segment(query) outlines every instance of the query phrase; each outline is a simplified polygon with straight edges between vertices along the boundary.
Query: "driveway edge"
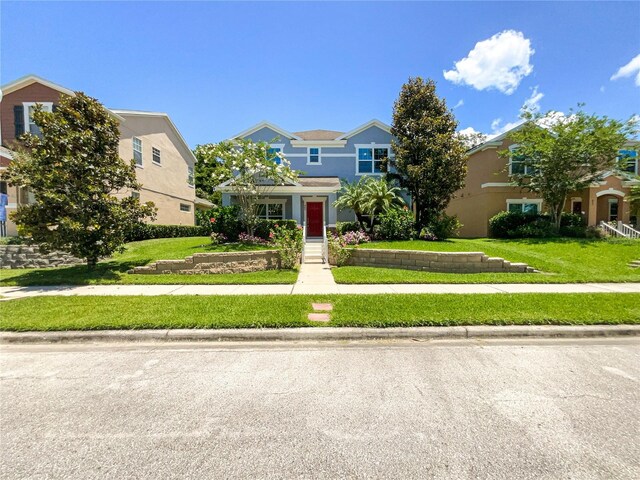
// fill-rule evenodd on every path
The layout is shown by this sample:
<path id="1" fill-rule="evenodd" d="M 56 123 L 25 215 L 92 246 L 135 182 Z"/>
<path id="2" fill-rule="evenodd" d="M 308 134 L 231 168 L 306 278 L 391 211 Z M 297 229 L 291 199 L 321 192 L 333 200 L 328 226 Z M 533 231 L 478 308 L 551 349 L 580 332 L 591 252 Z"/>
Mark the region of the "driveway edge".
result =
<path id="1" fill-rule="evenodd" d="M 197 329 L 121 330 L 41 332 L 0 332 L 0 344 L 73 343 L 122 342 L 175 341 L 255 341 L 336 341 L 398 339 L 467 339 L 528 338 L 576 338 L 630 336 L 640 336 L 640 325 L 599 325 L 557 326 L 547 325 L 541 326 L 520 325 L 516 326 L 473 326 L 388 328 L 314 327 L 273 329 Z"/>

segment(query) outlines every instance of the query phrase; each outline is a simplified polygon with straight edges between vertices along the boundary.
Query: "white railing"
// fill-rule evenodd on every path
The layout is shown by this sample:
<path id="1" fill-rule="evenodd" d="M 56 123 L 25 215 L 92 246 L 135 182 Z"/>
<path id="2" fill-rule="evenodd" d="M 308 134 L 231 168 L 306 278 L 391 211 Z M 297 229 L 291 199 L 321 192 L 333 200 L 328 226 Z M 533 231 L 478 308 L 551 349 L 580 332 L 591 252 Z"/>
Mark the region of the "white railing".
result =
<path id="1" fill-rule="evenodd" d="M 604 231 L 606 233 L 612 236 L 617 237 L 626 237 L 626 236 L 622 231 L 610 224 L 604 221 L 601 221 L 600 226 Z"/>
<path id="2" fill-rule="evenodd" d="M 327 229 L 326 224 L 323 223 L 323 234 L 322 255 L 322 259 L 323 263 L 328 263 L 328 242 Z"/>
<path id="3" fill-rule="evenodd" d="M 640 231 L 636 230 L 629 225 L 627 225 L 621 222 L 618 222 L 618 230 L 620 230 L 625 237 L 635 239 L 640 239 Z"/>
<path id="4" fill-rule="evenodd" d="M 305 263 L 305 249 L 306 245 L 307 233 L 306 221 L 304 221 L 303 224 L 303 246 L 301 263 Z"/>

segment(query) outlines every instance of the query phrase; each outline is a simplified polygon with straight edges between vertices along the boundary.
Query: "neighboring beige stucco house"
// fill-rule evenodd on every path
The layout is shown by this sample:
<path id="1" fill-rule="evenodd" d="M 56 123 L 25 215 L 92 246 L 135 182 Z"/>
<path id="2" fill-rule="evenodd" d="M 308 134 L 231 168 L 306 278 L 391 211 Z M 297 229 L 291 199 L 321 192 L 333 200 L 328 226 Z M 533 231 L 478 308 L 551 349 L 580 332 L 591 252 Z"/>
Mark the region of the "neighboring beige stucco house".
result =
<path id="1" fill-rule="evenodd" d="M 509 181 L 511 169 L 520 167 L 499 156 L 498 152 L 509 148 L 513 144 L 507 139 L 512 130 L 479 145 L 469 151 L 468 170 L 465 187 L 457 192 L 447 209 L 447 214 L 458 216 L 463 226 L 460 232 L 460 237 L 486 237 L 489 233 L 489 219 L 501 211 L 516 210 L 542 212 L 544 208 L 542 200 L 535 194 L 515 186 Z M 602 221 L 621 221 L 627 224 L 631 221 L 628 202 L 624 201 L 629 192 L 630 187 L 640 183 L 634 176 L 639 174 L 639 161 L 637 156 L 630 160 L 627 170 L 603 173 L 603 180 L 581 191 L 568 194 L 565 211 L 581 214 L 589 226 L 596 226 Z M 630 149 L 637 148 L 634 144 Z"/>
<path id="2" fill-rule="evenodd" d="M 120 133 L 120 156 L 125 160 L 136 159 L 136 176 L 142 187 L 138 193 L 142 202 L 151 201 L 158 207 L 156 223 L 190 225 L 195 223 L 194 211 L 196 202 L 193 173 L 195 158 L 182 136 L 167 114 L 161 113 L 108 109 L 119 123 Z M 0 87 L 3 95 L 0 101 L 0 172 L 8 166 L 12 159 L 12 150 L 16 145 L 16 139 L 21 133 L 28 132 L 37 133 L 37 128 L 30 119 L 29 110 L 38 102 L 46 109 L 52 110 L 63 94 L 74 95 L 73 91 L 32 74 Z M 0 180 L 0 192 L 8 195 L 7 215 L 15 211 L 19 205 L 30 201 L 30 193 L 26 190 Z M 17 235 L 16 227 L 8 215 L 4 235 Z M 117 195 L 131 195 L 136 193 L 124 190 Z"/>

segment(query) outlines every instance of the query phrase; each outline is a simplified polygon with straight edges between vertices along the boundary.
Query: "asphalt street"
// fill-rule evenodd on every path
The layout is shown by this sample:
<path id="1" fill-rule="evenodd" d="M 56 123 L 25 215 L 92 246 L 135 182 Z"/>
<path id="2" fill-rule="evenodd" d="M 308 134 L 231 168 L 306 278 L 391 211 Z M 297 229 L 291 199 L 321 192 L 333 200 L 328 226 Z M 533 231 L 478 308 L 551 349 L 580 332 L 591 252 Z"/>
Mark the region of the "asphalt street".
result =
<path id="1" fill-rule="evenodd" d="M 36 345 L 3 346 L 0 355 L 0 474 L 2 478 L 217 478 L 359 478 L 640 479 L 640 344 L 637 338 L 537 341 L 484 341 L 269 343 L 199 343 Z"/>

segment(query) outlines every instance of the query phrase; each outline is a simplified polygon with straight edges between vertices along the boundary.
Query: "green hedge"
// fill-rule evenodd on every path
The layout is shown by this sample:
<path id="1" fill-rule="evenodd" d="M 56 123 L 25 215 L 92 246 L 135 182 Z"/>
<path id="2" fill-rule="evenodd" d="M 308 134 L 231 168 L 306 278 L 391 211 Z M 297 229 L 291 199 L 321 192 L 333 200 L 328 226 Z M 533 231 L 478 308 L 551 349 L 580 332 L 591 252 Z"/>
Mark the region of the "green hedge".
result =
<path id="1" fill-rule="evenodd" d="M 139 224 L 127 233 L 126 238 L 127 242 L 137 241 L 160 238 L 194 237 L 201 236 L 208 236 L 210 233 L 210 229 L 204 226 L 170 225 L 144 224 Z"/>
<path id="2" fill-rule="evenodd" d="M 254 235 L 260 237 L 264 239 L 268 239 L 270 232 L 274 229 L 276 225 L 283 227 L 290 230 L 296 230 L 298 225 L 296 220 L 290 219 L 284 220 L 260 220 L 254 231 Z"/>
<path id="3" fill-rule="evenodd" d="M 490 235 L 495 238 L 547 238 L 556 236 L 579 237 L 585 237 L 587 229 L 584 220 L 580 215 L 571 213 L 563 213 L 561 217 L 561 224 L 560 231 L 557 232 L 548 214 L 528 214 L 517 212 L 509 212 L 505 211 L 497 214 L 489 220 L 490 231 Z"/>
<path id="4" fill-rule="evenodd" d="M 336 222 L 336 232 L 342 235 L 348 232 L 352 231 L 356 231 L 362 230 L 362 228 L 359 223 L 360 222 L 354 221 L 347 221 L 343 222 Z"/>

